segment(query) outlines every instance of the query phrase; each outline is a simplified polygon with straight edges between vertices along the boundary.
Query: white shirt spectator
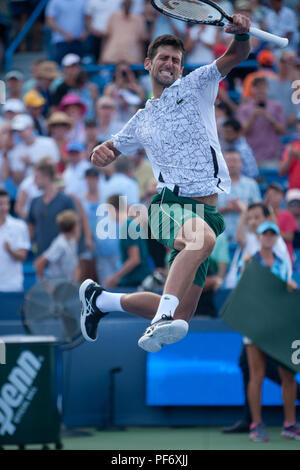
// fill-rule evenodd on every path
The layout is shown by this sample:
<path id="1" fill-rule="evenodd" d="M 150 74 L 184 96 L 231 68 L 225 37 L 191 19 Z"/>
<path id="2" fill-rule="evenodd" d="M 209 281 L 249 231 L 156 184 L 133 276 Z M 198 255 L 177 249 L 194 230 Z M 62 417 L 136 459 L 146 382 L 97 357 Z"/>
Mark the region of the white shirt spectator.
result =
<path id="1" fill-rule="evenodd" d="M 29 157 L 32 165 L 34 165 L 39 162 L 42 158 L 47 157 L 51 158 L 55 163 L 58 163 L 60 159 L 60 153 L 57 145 L 54 139 L 50 137 L 38 136 L 31 145 L 28 145 L 23 142 L 15 146 L 11 151 L 9 156 L 10 160 L 10 168 L 14 171 L 23 171 L 27 168 L 23 160 L 25 157 Z"/>
<path id="2" fill-rule="evenodd" d="M 46 274 L 46 278 L 58 279 L 62 278 L 65 280 L 72 281 L 75 270 L 78 264 L 77 246 L 77 242 L 73 239 L 67 239 L 64 234 L 59 234 L 53 241 L 50 246 L 42 255 L 47 259 L 49 263 L 47 267 Z"/>
<path id="3" fill-rule="evenodd" d="M 261 195 L 259 187 L 257 183 L 254 179 L 244 176 L 240 176 L 238 183 L 231 183 L 231 190 L 229 194 L 223 193 L 219 195 L 218 203 L 218 207 L 221 208 L 227 205 L 230 200 L 239 200 L 244 202 L 248 204 L 261 201 Z M 239 221 L 240 213 L 236 212 L 230 212 L 223 215 L 226 225 L 226 233 L 228 237 L 229 241 L 235 241 L 236 233 Z"/>
<path id="4" fill-rule="evenodd" d="M 216 43 L 217 28 L 213 26 L 203 25 L 194 25 L 190 30 L 190 35 L 191 39 L 195 42 L 195 44 L 191 52 L 187 55 L 186 59 L 186 63 L 191 64 L 204 64 L 211 63 L 215 58 L 212 48 L 211 48 L 206 45 L 212 46 Z"/>
<path id="5" fill-rule="evenodd" d="M 127 204 L 130 205 L 134 204 L 139 203 L 139 187 L 137 182 L 133 179 L 125 175 L 126 174 L 116 173 L 107 181 L 101 189 L 100 196 L 100 203 L 105 203 L 110 196 L 115 195 L 127 196 Z"/>
<path id="6" fill-rule="evenodd" d="M 265 18 L 265 22 L 266 28 L 270 33 L 275 34 L 279 36 L 286 37 L 287 33 L 293 33 L 292 37 L 289 44 L 289 48 L 297 51 L 298 34 L 297 18 L 295 13 L 289 8 L 283 6 L 277 14 L 273 9 L 268 10 Z M 277 46 L 273 46 L 274 49 Z"/>
<path id="7" fill-rule="evenodd" d="M 30 239 L 27 225 L 22 221 L 8 215 L 4 224 L 0 228 L 0 292 L 19 292 L 23 291 L 23 282 L 24 278 L 23 273 L 23 266 L 22 262 L 17 260 L 10 255 L 4 247 L 5 242 L 8 242 L 10 246 L 13 250 L 21 250 L 19 249 L 29 250 L 30 246 Z"/>
<path id="8" fill-rule="evenodd" d="M 63 179 L 65 183 L 65 194 L 74 194 L 80 197 L 84 195 L 87 191 L 87 185 L 85 179 L 85 173 L 87 169 L 91 167 L 91 164 L 85 160 L 80 160 L 76 165 L 70 164 L 63 173 Z"/>
<path id="9" fill-rule="evenodd" d="M 31 174 L 25 178 L 24 179 L 21 183 L 18 188 L 18 192 L 23 191 L 27 196 L 26 202 L 24 207 L 24 211 L 28 214 L 31 203 L 32 200 L 37 197 L 43 194 L 43 191 L 39 189 L 35 183 L 33 174 Z"/>
<path id="10" fill-rule="evenodd" d="M 86 15 L 91 16 L 91 26 L 100 32 L 105 32 L 107 24 L 110 15 L 114 13 L 120 9 L 122 5 L 122 0 L 87 0 L 86 11 Z"/>

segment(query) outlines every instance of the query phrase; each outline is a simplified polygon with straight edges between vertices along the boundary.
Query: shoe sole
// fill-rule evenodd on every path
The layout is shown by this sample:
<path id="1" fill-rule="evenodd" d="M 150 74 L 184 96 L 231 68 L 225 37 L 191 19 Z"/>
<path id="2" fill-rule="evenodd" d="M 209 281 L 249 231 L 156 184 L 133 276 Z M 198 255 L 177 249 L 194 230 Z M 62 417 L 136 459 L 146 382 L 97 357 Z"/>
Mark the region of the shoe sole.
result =
<path id="1" fill-rule="evenodd" d="M 185 337 L 188 331 L 189 327 L 187 322 L 183 320 L 175 320 L 168 325 L 163 325 L 159 327 L 153 332 L 152 336 L 143 336 L 139 339 L 138 344 L 142 349 L 148 352 L 157 352 L 161 349 L 164 344 L 172 344 L 179 341 Z"/>
<path id="2" fill-rule="evenodd" d="M 270 438 L 259 439 L 258 437 L 258 439 L 254 437 L 251 437 L 250 435 L 249 439 L 254 442 L 269 442 L 270 440 Z"/>
<path id="3" fill-rule="evenodd" d="M 291 433 L 283 432 L 282 431 L 281 436 L 287 439 L 293 439 L 299 441 L 300 439 L 300 435 L 295 435 Z"/>
<path id="4" fill-rule="evenodd" d="M 97 338 L 93 339 L 88 336 L 85 326 L 85 321 L 87 316 L 86 312 L 86 308 L 85 293 L 87 288 L 90 284 L 94 282 L 90 279 L 86 279 L 80 286 L 79 291 L 79 297 L 81 304 L 83 308 L 83 311 L 81 311 L 81 317 L 80 321 L 81 331 L 83 336 L 86 341 L 90 342 L 94 342 L 98 339 Z"/>

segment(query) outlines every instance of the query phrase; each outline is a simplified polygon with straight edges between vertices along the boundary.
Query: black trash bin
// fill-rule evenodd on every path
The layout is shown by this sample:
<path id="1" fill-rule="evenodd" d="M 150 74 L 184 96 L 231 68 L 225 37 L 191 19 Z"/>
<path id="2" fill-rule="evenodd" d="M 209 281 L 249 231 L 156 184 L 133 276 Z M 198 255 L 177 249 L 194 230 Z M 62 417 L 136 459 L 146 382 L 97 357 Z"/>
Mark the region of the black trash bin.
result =
<path id="1" fill-rule="evenodd" d="M 2 362 L 5 357 L 5 363 L 0 365 L 0 446 L 9 445 L 17 445 L 21 449 L 30 444 L 41 444 L 47 449 L 47 444 L 54 443 L 57 449 L 61 448 L 60 430 L 61 426 L 61 418 L 58 406 L 60 396 L 58 391 L 59 359 L 59 350 L 55 337 L 51 336 L 31 336 L 19 335 L 15 336 L 4 336 L 0 337 L 2 356 Z"/>

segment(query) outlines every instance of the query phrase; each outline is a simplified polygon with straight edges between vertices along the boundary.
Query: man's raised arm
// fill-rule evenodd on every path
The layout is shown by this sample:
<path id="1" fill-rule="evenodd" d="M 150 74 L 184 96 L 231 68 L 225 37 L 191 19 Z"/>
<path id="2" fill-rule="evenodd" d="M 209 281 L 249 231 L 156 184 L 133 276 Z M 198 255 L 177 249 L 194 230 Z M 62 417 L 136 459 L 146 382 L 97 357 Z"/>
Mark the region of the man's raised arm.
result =
<path id="1" fill-rule="evenodd" d="M 90 156 L 90 160 L 94 166 L 99 167 L 104 167 L 108 165 L 117 158 L 120 154 L 120 153 L 114 146 L 113 140 L 109 140 L 95 147 L 92 152 Z"/>
<path id="2" fill-rule="evenodd" d="M 235 38 L 230 44 L 224 55 L 217 59 L 216 63 L 219 71 L 223 77 L 227 75 L 232 69 L 240 63 L 247 59 L 250 52 L 250 43 L 248 34 L 250 26 L 250 19 L 242 15 L 238 14 L 233 16 L 233 25 L 226 28 L 225 31 L 231 33 L 235 33 Z"/>

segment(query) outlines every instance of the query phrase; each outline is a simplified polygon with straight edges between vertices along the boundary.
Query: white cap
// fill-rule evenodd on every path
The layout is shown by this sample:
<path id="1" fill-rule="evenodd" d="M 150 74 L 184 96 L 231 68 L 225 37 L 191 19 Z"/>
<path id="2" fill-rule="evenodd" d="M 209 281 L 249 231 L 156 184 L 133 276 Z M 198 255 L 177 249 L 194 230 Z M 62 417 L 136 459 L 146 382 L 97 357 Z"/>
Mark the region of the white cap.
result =
<path id="1" fill-rule="evenodd" d="M 15 116 L 12 121 L 12 129 L 15 131 L 22 131 L 29 127 L 33 127 L 34 126 L 34 122 L 30 115 L 24 114 L 20 114 L 16 116 Z"/>
<path id="2" fill-rule="evenodd" d="M 14 78 L 20 81 L 22 81 L 24 80 L 24 76 L 22 72 L 15 70 L 13 70 L 9 72 L 5 75 L 5 81 L 7 81 L 11 79 L 12 78 Z"/>
<path id="3" fill-rule="evenodd" d="M 300 189 L 295 188 L 287 191 L 286 196 L 286 202 L 289 202 L 295 200 L 299 200 L 300 202 Z"/>
<path id="4" fill-rule="evenodd" d="M 62 66 L 66 67 L 71 66 L 75 64 L 81 63 L 80 62 L 80 57 L 76 54 L 70 53 L 66 55 L 65 55 L 62 60 Z"/>
<path id="5" fill-rule="evenodd" d="M 23 113 L 25 112 L 25 108 L 24 103 L 20 100 L 11 98 L 10 100 L 9 98 L 3 106 L 2 111 L 4 113 L 8 111 L 10 111 L 16 113 Z"/>

